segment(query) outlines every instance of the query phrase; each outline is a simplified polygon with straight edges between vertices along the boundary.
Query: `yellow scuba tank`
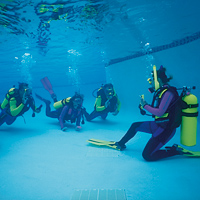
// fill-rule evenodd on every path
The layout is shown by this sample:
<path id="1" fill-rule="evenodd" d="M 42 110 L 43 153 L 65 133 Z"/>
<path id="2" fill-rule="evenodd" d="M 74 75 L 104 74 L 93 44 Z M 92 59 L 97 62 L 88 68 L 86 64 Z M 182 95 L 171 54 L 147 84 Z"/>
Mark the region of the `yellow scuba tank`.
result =
<path id="1" fill-rule="evenodd" d="M 54 108 L 57 109 L 58 109 L 63 107 L 62 100 L 55 102 L 53 105 Z"/>
<path id="2" fill-rule="evenodd" d="M 54 103 L 53 105 L 55 109 L 57 109 L 61 108 L 65 105 L 70 102 L 71 97 L 69 97 L 67 98 Z"/>
<path id="3" fill-rule="evenodd" d="M 186 105 L 188 105 L 186 109 L 182 109 L 182 114 L 181 133 L 181 144 L 185 145 L 186 146 L 192 146 L 196 145 L 197 124 L 198 108 L 198 101 L 196 96 L 192 94 L 190 94 L 182 97 L 182 100 L 188 104 Z"/>

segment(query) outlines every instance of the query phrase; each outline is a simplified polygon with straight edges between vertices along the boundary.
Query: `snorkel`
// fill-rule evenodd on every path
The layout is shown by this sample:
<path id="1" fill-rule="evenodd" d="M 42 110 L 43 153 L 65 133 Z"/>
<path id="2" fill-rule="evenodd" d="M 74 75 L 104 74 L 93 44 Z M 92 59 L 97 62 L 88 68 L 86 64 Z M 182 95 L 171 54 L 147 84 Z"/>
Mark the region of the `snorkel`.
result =
<path id="1" fill-rule="evenodd" d="M 160 87 L 159 83 L 157 79 L 157 74 L 156 67 L 154 64 L 153 68 L 154 82 L 155 87 L 155 91 L 159 89 Z"/>
<path id="2" fill-rule="evenodd" d="M 157 78 L 157 72 L 155 64 L 153 67 L 153 72 L 152 77 L 153 75 L 153 81 L 152 78 L 149 78 L 146 80 L 150 83 L 148 84 L 152 84 L 154 81 L 154 86 L 153 86 L 149 88 L 148 89 L 150 93 L 152 93 L 159 89 L 160 87 L 160 85 Z"/>

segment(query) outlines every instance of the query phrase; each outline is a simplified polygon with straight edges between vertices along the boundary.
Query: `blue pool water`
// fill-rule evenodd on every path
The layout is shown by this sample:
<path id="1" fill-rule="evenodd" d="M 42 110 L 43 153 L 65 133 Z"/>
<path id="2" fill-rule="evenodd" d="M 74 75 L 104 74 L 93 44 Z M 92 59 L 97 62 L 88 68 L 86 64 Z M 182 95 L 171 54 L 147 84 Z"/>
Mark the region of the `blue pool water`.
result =
<path id="1" fill-rule="evenodd" d="M 61 131 L 57 120 L 45 117 L 44 105 L 41 113 L 32 118 L 32 111 L 25 113 L 24 118 L 19 117 L 15 123 L 10 126 L 3 124 L 0 128 L 0 200 L 29 200 L 34 199 L 51 200 L 73 200 L 73 194 L 78 190 L 84 191 L 121 189 L 125 191 L 126 200 L 153 199 L 200 199 L 198 189 L 200 160 L 176 157 L 152 163 L 145 162 L 142 157 L 142 151 L 150 136 L 143 133 L 139 134 L 127 144 L 127 150 L 122 152 L 99 148 L 87 144 L 86 139 L 93 138 L 117 141 L 123 136 L 134 121 L 143 120 L 149 120 L 149 117 L 139 115 L 138 104 L 140 100 L 139 95 L 144 94 L 146 100 L 150 102 L 152 97 L 147 89 L 149 85 L 147 81 L 154 65 L 158 66 L 162 65 L 167 68 L 167 74 L 173 76 L 171 84 L 179 88 L 197 86 L 192 92 L 200 99 L 199 65 L 200 61 L 199 53 L 200 39 L 200 14 L 199 10 L 200 2 L 196 0 L 191 1 L 169 0 L 136 1 L 120 0 L 81 0 L 55 1 L 51 0 L 43 1 L 28 1 L 0 0 L 0 102 L 2 102 L 8 89 L 21 82 L 26 82 L 33 88 L 33 95 L 37 93 L 51 100 L 49 93 L 43 88 L 40 80 L 45 76 L 49 78 L 59 99 L 72 96 L 77 90 L 84 94 L 84 105 L 88 111 L 92 112 L 95 99 L 92 95 L 93 90 L 105 83 L 112 82 L 122 104 L 120 112 L 116 117 L 109 115 L 106 121 L 97 119 L 90 123 L 86 122 L 81 132 L 77 133 L 72 124 L 66 133 Z M 198 118 L 197 145 L 189 149 L 199 151 L 200 147 L 199 126 Z M 180 143 L 180 129 L 169 144 Z M 36 104 L 41 105 L 40 101 L 36 98 Z M 80 196 L 82 200 L 89 199 L 89 197 L 85 198 Z"/>

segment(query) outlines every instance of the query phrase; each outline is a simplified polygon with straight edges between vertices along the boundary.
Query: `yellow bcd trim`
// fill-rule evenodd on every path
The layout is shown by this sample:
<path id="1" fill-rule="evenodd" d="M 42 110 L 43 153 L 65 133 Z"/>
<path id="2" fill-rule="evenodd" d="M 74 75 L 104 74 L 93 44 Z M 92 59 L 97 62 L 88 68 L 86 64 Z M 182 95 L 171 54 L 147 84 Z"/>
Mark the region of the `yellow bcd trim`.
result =
<path id="1" fill-rule="evenodd" d="M 164 118 L 168 117 L 169 113 L 166 113 L 161 116 L 162 117 L 155 116 L 155 119 Z"/>

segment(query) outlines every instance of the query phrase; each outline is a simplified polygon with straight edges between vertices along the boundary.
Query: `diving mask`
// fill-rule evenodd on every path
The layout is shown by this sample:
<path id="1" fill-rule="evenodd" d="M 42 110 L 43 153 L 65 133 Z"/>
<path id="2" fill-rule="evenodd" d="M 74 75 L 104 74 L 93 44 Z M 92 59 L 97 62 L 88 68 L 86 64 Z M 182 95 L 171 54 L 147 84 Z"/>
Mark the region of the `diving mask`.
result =
<path id="1" fill-rule="evenodd" d="M 155 88 L 154 87 L 150 87 L 149 89 L 148 87 L 148 91 L 151 93 L 155 92 Z M 151 86 L 153 83 L 153 82 L 152 78 L 148 78 L 147 80 Z"/>
<path id="2" fill-rule="evenodd" d="M 113 96 L 114 94 L 113 90 L 112 89 L 108 89 L 110 90 L 106 90 L 108 91 L 106 92 L 108 96 Z"/>
<path id="3" fill-rule="evenodd" d="M 26 88 L 25 91 L 25 95 L 27 96 L 31 96 L 32 94 L 32 90 L 30 88 Z"/>
<path id="4" fill-rule="evenodd" d="M 81 106 L 83 101 L 79 98 L 77 98 L 73 100 L 73 106 L 76 107 Z"/>
<path id="5" fill-rule="evenodd" d="M 113 89 L 107 89 L 105 92 L 106 96 L 109 97 L 113 97 L 114 93 Z"/>

